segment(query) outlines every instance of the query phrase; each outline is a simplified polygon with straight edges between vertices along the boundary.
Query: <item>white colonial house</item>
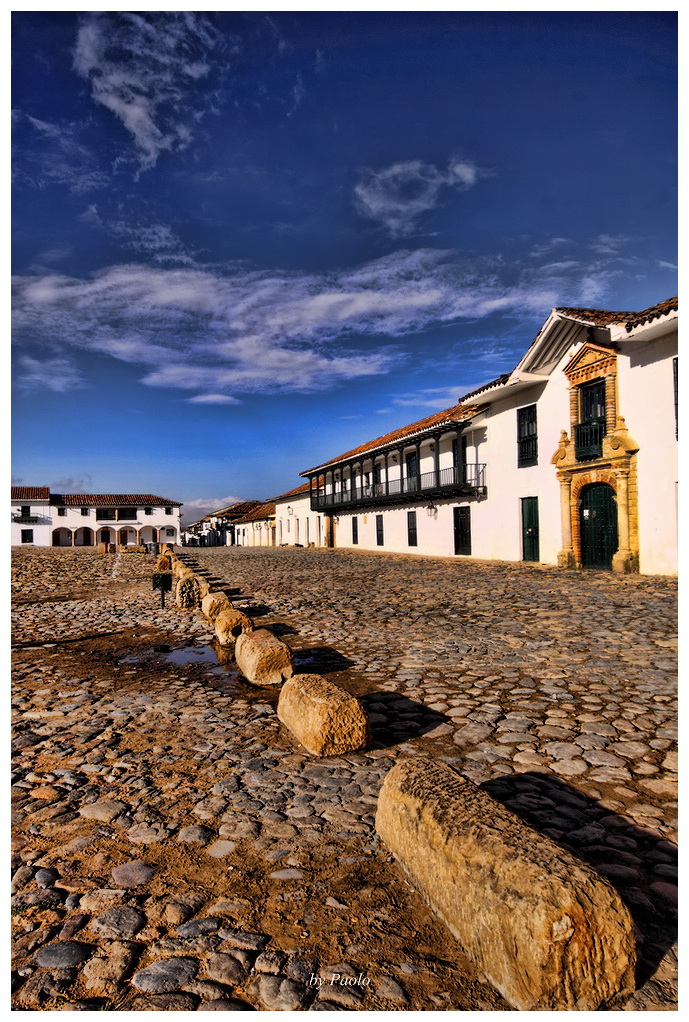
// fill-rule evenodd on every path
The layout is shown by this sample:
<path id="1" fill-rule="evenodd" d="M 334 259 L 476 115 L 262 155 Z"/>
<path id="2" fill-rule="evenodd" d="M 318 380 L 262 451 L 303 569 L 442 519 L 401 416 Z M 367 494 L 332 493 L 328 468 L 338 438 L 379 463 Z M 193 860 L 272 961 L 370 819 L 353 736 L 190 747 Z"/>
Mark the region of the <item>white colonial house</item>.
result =
<path id="1" fill-rule="evenodd" d="M 676 297 L 637 313 L 578 308 L 555 308 L 515 369 L 463 398 L 457 405 L 369 442 L 307 470 L 310 520 L 300 490 L 277 500 L 278 543 L 290 542 L 289 520 L 298 519 L 301 538 L 309 521 L 309 541 L 335 546 L 441 556 L 540 562 L 569 568 L 591 567 L 649 574 L 671 574 L 677 572 L 677 339 L 678 305 Z M 318 525 L 313 515 L 327 520 Z"/>
<path id="2" fill-rule="evenodd" d="M 276 545 L 281 546 L 299 546 L 303 547 L 316 546 L 320 547 L 329 545 L 328 529 L 330 525 L 330 518 L 321 512 L 312 509 L 311 490 L 310 483 L 306 483 L 275 498 Z"/>
<path id="3" fill-rule="evenodd" d="M 258 547 L 275 546 L 275 504 L 272 500 L 259 504 L 250 510 L 235 523 L 235 545 L 250 547 Z"/>
<path id="4" fill-rule="evenodd" d="M 12 487 L 12 545 L 39 546 L 92 546 L 104 543 L 120 547 L 135 546 L 151 542 L 178 544 L 180 540 L 180 502 L 152 494 L 54 494 L 46 487 Z"/>

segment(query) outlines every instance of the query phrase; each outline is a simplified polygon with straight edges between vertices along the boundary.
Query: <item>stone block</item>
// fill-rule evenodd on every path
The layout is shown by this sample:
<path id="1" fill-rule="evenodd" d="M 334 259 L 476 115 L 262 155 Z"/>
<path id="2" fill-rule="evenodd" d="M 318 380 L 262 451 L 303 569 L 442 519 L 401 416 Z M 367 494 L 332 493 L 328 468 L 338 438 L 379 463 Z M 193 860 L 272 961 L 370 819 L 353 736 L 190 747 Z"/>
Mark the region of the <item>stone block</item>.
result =
<path id="1" fill-rule="evenodd" d="M 179 576 L 175 591 L 175 598 L 177 606 L 184 609 L 191 609 L 200 606 L 200 595 L 198 581 L 193 572 L 189 571 Z"/>
<path id="2" fill-rule="evenodd" d="M 247 681 L 257 685 L 279 685 L 293 675 L 293 660 L 291 651 L 288 646 L 271 632 L 265 629 L 260 629 L 253 631 L 245 631 L 237 637 L 235 655 L 237 665 Z M 218 622 L 228 612 L 222 612 L 216 620 L 216 634 L 218 630 Z"/>
<path id="3" fill-rule="evenodd" d="M 433 908 L 497 990 L 519 1011 L 595 1010 L 617 1006 L 633 993 L 636 953 L 631 915 L 612 886 L 582 861 L 532 829 L 476 785 L 442 763 L 423 758 L 399 762 L 386 776 L 378 801 L 376 831 Z"/>
<path id="4" fill-rule="evenodd" d="M 208 620 L 214 621 L 220 612 L 224 610 L 233 610 L 231 602 L 224 592 L 210 592 L 203 596 L 201 606 L 202 612 Z"/>
<path id="5" fill-rule="evenodd" d="M 165 554 L 160 554 L 157 559 L 156 564 L 156 572 L 170 572 L 172 569 L 172 564 L 169 555 Z"/>
<path id="6" fill-rule="evenodd" d="M 220 610 L 217 614 L 214 621 L 216 637 L 220 645 L 229 649 L 233 649 L 238 638 L 241 634 L 252 632 L 254 627 L 253 621 L 249 617 L 231 606 Z"/>
<path id="7" fill-rule="evenodd" d="M 319 674 L 294 674 L 281 688 L 277 709 L 278 717 L 312 755 L 325 756 L 344 754 L 365 748 L 368 740 L 368 721 L 366 713 L 358 699 Z"/>

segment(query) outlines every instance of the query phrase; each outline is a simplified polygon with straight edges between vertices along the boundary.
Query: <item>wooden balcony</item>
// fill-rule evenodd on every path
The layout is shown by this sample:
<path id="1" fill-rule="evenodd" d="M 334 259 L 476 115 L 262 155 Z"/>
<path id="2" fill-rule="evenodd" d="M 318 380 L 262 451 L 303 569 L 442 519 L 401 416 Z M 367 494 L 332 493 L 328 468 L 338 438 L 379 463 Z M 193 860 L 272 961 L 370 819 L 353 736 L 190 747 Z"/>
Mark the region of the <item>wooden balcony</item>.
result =
<path id="1" fill-rule="evenodd" d="M 432 498 L 463 497 L 484 495 L 486 491 L 485 478 L 486 464 L 469 464 L 410 477 L 351 487 L 347 486 L 327 494 L 322 487 L 311 492 L 311 510 L 337 512 L 342 510 L 373 506 L 409 504 Z"/>

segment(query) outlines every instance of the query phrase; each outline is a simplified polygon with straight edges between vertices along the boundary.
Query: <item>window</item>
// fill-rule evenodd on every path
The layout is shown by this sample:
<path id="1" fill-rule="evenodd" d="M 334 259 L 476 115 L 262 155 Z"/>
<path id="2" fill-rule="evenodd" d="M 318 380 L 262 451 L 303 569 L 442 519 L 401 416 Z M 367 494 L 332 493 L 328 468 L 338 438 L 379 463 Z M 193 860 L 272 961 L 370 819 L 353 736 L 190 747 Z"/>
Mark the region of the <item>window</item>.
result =
<path id="1" fill-rule="evenodd" d="M 119 508 L 117 513 L 117 517 L 119 521 L 128 520 L 135 520 L 137 517 L 137 509 L 134 507 L 127 507 L 123 508 Z"/>
<path id="2" fill-rule="evenodd" d="M 408 544 L 410 546 L 417 547 L 417 526 L 416 511 L 407 511 L 407 522 Z"/>
<path id="3" fill-rule="evenodd" d="M 80 510 L 81 516 L 88 516 L 89 514 L 89 508 L 87 507 L 82 507 Z"/>
<path id="4" fill-rule="evenodd" d="M 98 508 L 96 512 L 96 516 L 97 520 L 108 521 L 114 521 L 116 517 L 115 508 Z"/>
<path id="5" fill-rule="evenodd" d="M 357 545 L 359 540 L 358 539 L 358 517 L 354 516 L 352 518 L 352 541 L 353 545 Z"/>
<path id="6" fill-rule="evenodd" d="M 174 529 L 166 529 L 166 535 L 169 537 L 174 537 L 175 534 Z"/>
<path id="7" fill-rule="evenodd" d="M 517 421 L 518 455 L 517 461 L 518 467 L 526 467 L 538 464 L 537 427 L 537 408 L 534 404 L 517 410 Z"/>
<path id="8" fill-rule="evenodd" d="M 382 546 L 384 545 L 384 536 L 383 515 L 376 515 L 376 539 L 377 545 Z"/>
<path id="9" fill-rule="evenodd" d="M 166 508 L 165 506 L 165 514 L 167 515 L 171 515 L 173 512 L 173 510 L 171 506 L 167 506 Z"/>
<path id="10" fill-rule="evenodd" d="M 64 507 L 58 507 L 57 512 L 58 516 L 62 517 L 66 516 L 66 508 Z"/>
<path id="11" fill-rule="evenodd" d="M 32 529 L 22 529 L 21 532 L 21 544 L 33 543 L 34 533 Z"/>
<path id="12" fill-rule="evenodd" d="M 152 507 L 146 507 L 144 510 L 145 515 L 152 515 L 153 511 Z"/>
<path id="13" fill-rule="evenodd" d="M 576 458 L 580 461 L 589 460 L 600 457 L 602 453 L 602 443 L 606 427 L 605 383 L 602 379 L 584 385 L 579 388 L 579 407 L 580 421 L 574 428 Z"/>
<path id="14" fill-rule="evenodd" d="M 30 517 L 31 509 L 29 505 L 22 505 L 20 511 L 21 517 Z"/>

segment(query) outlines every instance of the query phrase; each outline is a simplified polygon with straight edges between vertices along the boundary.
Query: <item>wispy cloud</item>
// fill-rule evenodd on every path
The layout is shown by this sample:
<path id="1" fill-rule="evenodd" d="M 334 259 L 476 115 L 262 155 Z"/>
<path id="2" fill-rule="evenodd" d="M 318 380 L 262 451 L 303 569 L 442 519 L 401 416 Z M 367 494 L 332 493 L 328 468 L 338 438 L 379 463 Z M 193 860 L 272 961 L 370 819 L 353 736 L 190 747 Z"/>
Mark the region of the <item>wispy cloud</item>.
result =
<path id="1" fill-rule="evenodd" d="M 602 260 L 591 263 L 569 261 L 540 267 L 507 265 L 500 259 L 466 260 L 453 251 L 423 249 L 400 251 L 351 269 L 318 273 L 249 270 L 243 267 L 207 268 L 157 268 L 132 264 L 112 267 L 86 280 L 54 274 L 18 277 L 15 281 L 15 329 L 17 342 L 25 346 L 24 376 L 58 390 L 79 382 L 64 355 L 70 350 L 93 351 L 143 367 L 143 384 L 196 392 L 196 403 L 212 403 L 244 393 L 309 392 L 327 389 L 357 378 L 382 374 L 405 363 L 402 338 L 445 324 L 479 320 L 497 314 L 516 322 L 543 315 L 552 305 L 603 302 L 611 280 L 619 273 Z M 31 357 L 48 346 L 53 372 L 45 372 L 46 360 Z M 495 363 L 495 346 L 483 345 L 487 361 L 481 372 Z"/>
<path id="2" fill-rule="evenodd" d="M 440 170 L 436 166 L 417 160 L 399 162 L 379 171 L 365 170 L 360 181 L 354 189 L 355 205 L 359 213 L 382 224 L 393 237 L 400 237 L 412 233 L 421 215 L 435 207 L 440 201 L 441 192 L 448 188 L 465 191 L 474 186 L 486 173 L 470 161 L 456 159 L 451 161 L 446 170 Z"/>
<path id="3" fill-rule="evenodd" d="M 142 170 L 154 166 L 162 152 L 184 149 L 191 143 L 194 118 L 203 111 L 202 98 L 194 88 L 195 84 L 207 77 L 211 69 L 210 58 L 223 47 L 223 37 L 204 14 L 192 12 L 117 12 L 89 13 L 82 16 L 74 52 L 74 69 L 91 84 L 93 99 L 119 118 L 133 140 Z"/>
<path id="4" fill-rule="evenodd" d="M 85 383 L 82 372 L 67 358 L 38 359 L 24 355 L 19 357 L 18 362 L 19 371 L 16 378 L 20 388 L 27 391 L 40 390 L 48 390 L 59 393 L 84 387 Z"/>
<path id="5" fill-rule="evenodd" d="M 50 481 L 49 486 L 52 491 L 58 493 L 78 493 L 87 494 L 93 492 L 93 478 L 91 474 L 87 472 L 78 477 L 69 477 L 62 479 Z"/>
<path id="6" fill-rule="evenodd" d="M 13 143 L 13 176 L 16 183 L 41 188 L 51 185 L 63 185 L 77 195 L 105 188 L 111 180 L 111 174 L 103 170 L 93 152 L 80 141 L 81 126 L 69 123 L 50 123 L 30 116 L 20 111 L 13 111 L 14 138 Z"/>

